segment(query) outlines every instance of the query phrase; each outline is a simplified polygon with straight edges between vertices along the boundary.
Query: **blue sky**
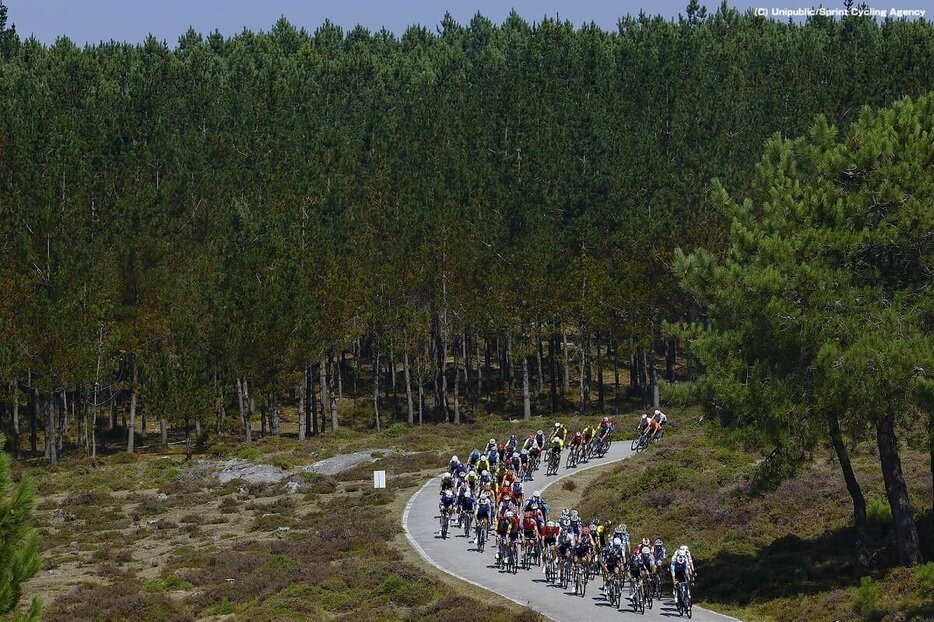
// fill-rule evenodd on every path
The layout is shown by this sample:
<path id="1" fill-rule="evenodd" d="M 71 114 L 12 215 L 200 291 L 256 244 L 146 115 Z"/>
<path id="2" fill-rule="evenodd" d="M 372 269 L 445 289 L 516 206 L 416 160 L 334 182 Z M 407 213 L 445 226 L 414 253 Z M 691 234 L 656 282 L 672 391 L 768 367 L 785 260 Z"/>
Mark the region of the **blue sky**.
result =
<path id="1" fill-rule="evenodd" d="M 59 35 L 66 35 L 79 44 L 103 40 L 140 41 L 149 33 L 172 44 L 191 26 L 204 33 L 218 29 L 226 35 L 235 34 L 245 27 L 267 30 L 283 14 L 295 25 L 313 30 L 327 18 L 348 29 L 360 23 L 373 31 L 383 26 L 399 34 L 411 23 L 434 27 L 448 10 L 458 21 L 466 23 L 477 11 L 500 23 L 512 8 L 529 21 L 538 21 L 545 15 L 557 15 L 576 24 L 592 21 L 606 29 L 614 29 L 618 18 L 628 13 L 637 14 L 640 9 L 672 18 L 685 11 L 688 0 L 644 0 L 640 2 L 617 0 L 515 0 L 511 2 L 490 0 L 227 0 L 3 0 L 9 8 L 9 16 L 22 36 L 33 34 L 41 41 L 51 44 Z M 796 8 L 816 5 L 819 0 L 729 0 L 730 5 L 742 10 L 760 7 Z M 868 0 L 872 8 L 926 9 L 928 21 L 934 18 L 934 0 Z M 712 12 L 719 4 L 719 0 L 700 1 Z M 841 7 L 843 0 L 823 0 L 823 6 Z"/>

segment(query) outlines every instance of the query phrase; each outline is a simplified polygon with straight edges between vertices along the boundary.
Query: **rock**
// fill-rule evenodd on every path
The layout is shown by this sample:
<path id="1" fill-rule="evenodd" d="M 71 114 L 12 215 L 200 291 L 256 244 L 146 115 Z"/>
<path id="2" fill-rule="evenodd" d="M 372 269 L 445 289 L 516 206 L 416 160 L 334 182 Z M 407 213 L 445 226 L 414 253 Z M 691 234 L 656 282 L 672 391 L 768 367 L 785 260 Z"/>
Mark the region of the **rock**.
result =
<path id="1" fill-rule="evenodd" d="M 256 464 L 240 460 L 232 460 L 222 463 L 223 467 L 221 471 L 218 475 L 218 479 L 222 484 L 234 480 L 240 479 L 248 482 L 252 484 L 265 483 L 273 483 L 278 482 L 287 477 L 289 473 L 274 465 Z"/>
<path id="2" fill-rule="evenodd" d="M 169 498 L 167 494 L 163 493 L 160 492 L 155 495 L 155 499 L 160 502 L 164 502 L 165 501 Z"/>
<path id="3" fill-rule="evenodd" d="M 159 562 L 158 558 L 153 557 L 148 559 L 147 562 L 149 566 L 154 568 L 159 566 Z"/>
<path id="4" fill-rule="evenodd" d="M 318 461 L 304 468 L 305 471 L 323 474 L 332 475 L 348 469 L 358 464 L 390 455 L 395 452 L 389 449 L 376 449 L 361 451 L 349 454 L 344 454 Z"/>
<path id="5" fill-rule="evenodd" d="M 233 578 L 227 578 L 224 580 L 228 583 L 234 583 L 236 580 Z"/>
<path id="6" fill-rule="evenodd" d="M 288 494 L 295 494 L 300 490 L 301 486 L 298 482 L 290 481 L 285 484 L 285 489 Z"/>
<path id="7" fill-rule="evenodd" d="M 67 511 L 61 508 L 58 508 L 51 513 L 53 518 L 60 519 L 67 522 L 77 520 L 77 516 L 73 513 Z"/>

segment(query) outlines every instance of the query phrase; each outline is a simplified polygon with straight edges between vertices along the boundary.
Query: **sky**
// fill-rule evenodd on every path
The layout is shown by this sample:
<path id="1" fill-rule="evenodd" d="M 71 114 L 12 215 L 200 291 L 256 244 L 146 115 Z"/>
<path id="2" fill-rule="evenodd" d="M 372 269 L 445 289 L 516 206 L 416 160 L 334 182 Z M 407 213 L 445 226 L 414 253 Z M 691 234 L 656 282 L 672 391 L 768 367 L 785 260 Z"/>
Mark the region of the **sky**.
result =
<path id="1" fill-rule="evenodd" d="M 549 15 L 569 20 L 576 25 L 592 21 L 607 30 L 615 30 L 617 21 L 622 16 L 642 10 L 649 14 L 659 14 L 670 19 L 685 11 L 688 0 L 644 0 L 637 2 L 621 0 L 236 0 L 2 0 L 9 9 L 9 20 L 14 23 L 21 36 L 35 35 L 43 43 L 53 43 L 58 36 L 66 35 L 79 45 L 111 40 L 140 42 L 150 33 L 172 45 L 190 26 L 204 34 L 217 29 L 225 35 L 236 34 L 246 27 L 252 30 L 268 30 L 282 15 L 295 25 L 313 31 L 327 18 L 348 30 L 359 23 L 374 32 L 384 26 L 399 35 L 412 23 L 435 28 L 448 10 L 458 22 L 465 23 L 478 11 L 500 24 L 512 8 L 531 23 Z M 729 5 L 739 9 L 793 9 L 816 6 L 821 0 L 728 0 Z M 927 21 L 934 19 L 934 0 L 867 0 L 871 8 L 886 11 L 893 9 L 924 10 Z M 721 0 L 699 0 L 712 13 Z M 823 0 L 824 7 L 841 8 L 844 0 Z"/>

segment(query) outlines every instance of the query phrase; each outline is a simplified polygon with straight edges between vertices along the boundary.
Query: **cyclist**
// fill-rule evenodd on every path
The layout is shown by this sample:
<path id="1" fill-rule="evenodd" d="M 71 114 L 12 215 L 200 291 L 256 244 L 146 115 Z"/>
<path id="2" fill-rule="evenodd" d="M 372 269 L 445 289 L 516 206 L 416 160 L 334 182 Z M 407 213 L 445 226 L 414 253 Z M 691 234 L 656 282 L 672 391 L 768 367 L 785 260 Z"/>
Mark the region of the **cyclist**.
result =
<path id="1" fill-rule="evenodd" d="M 552 440 L 556 438 L 561 438 L 562 444 L 566 440 L 567 432 L 567 428 L 559 422 L 554 422 L 553 429 L 549 440 Z"/>
<path id="2" fill-rule="evenodd" d="M 467 474 L 465 480 L 467 485 L 471 492 L 476 493 L 478 489 L 479 477 L 475 469 L 471 469 Z"/>
<path id="3" fill-rule="evenodd" d="M 604 549 L 602 568 L 603 572 L 604 586 L 600 591 L 604 591 L 611 581 L 619 575 L 625 560 L 625 552 L 621 538 L 614 538 L 608 547 Z"/>
<path id="4" fill-rule="evenodd" d="M 540 535 L 538 519 L 540 513 L 536 511 L 528 511 L 524 513 L 522 524 L 522 542 L 524 550 L 534 550 L 534 544 L 540 541 Z"/>
<path id="5" fill-rule="evenodd" d="M 476 469 L 479 460 L 481 456 L 480 450 L 475 448 L 471 452 L 468 459 L 468 466 L 472 469 Z"/>
<path id="6" fill-rule="evenodd" d="M 490 471 L 490 463 L 489 458 L 485 455 L 481 455 L 477 462 L 476 469 L 478 473 L 482 473 L 485 471 Z"/>
<path id="7" fill-rule="evenodd" d="M 526 502 L 526 507 L 533 503 L 537 503 L 542 512 L 546 521 L 550 510 L 547 504 L 544 500 L 542 496 L 540 491 L 536 490 L 532 494 L 530 498 Z"/>
<path id="8" fill-rule="evenodd" d="M 523 506 L 523 501 L 524 489 L 522 481 L 516 478 L 512 483 L 512 488 L 513 496 L 516 502 L 517 506 Z"/>
<path id="9" fill-rule="evenodd" d="M 645 434 L 650 438 L 657 438 L 661 431 L 661 425 L 659 422 L 658 415 L 655 415 L 651 418 L 649 418 L 645 428 Z M 660 411 L 656 411 L 656 413 L 660 413 Z"/>
<path id="10" fill-rule="evenodd" d="M 477 508 L 477 499 L 473 492 L 468 490 L 466 494 L 459 500 L 459 509 L 461 516 L 461 524 L 463 524 L 463 517 L 469 515 L 474 516 Z"/>
<path id="11" fill-rule="evenodd" d="M 558 541 L 560 530 L 554 521 L 548 521 L 545 526 L 541 531 L 542 547 L 543 552 L 542 559 L 542 572 L 545 573 L 546 567 L 546 555 L 555 556 L 555 546 Z"/>
<path id="12" fill-rule="evenodd" d="M 574 434 L 569 442 L 569 451 L 576 454 L 579 460 L 581 455 L 581 451 L 584 445 L 584 440 L 582 432 L 578 431 L 578 432 Z"/>
<path id="13" fill-rule="evenodd" d="M 576 542 L 574 549 L 575 564 L 584 571 L 589 567 L 594 546 L 589 528 L 584 528 Z"/>
<path id="14" fill-rule="evenodd" d="M 690 565 L 686 556 L 679 550 L 673 557 L 671 562 L 670 569 L 673 585 L 673 596 L 677 599 L 678 584 L 682 582 L 691 582 L 693 579 L 693 574 Z"/>
<path id="15" fill-rule="evenodd" d="M 449 472 L 453 475 L 461 464 L 457 456 L 453 455 L 449 463 Z"/>
<path id="16" fill-rule="evenodd" d="M 519 446 L 519 441 L 517 436 L 513 432 L 510 436 L 505 445 L 505 450 L 507 454 L 510 454 L 517 450 Z"/>
<path id="17" fill-rule="evenodd" d="M 643 413 L 640 418 L 640 422 L 638 428 L 638 433 L 641 434 L 645 431 L 649 421 L 649 416 L 645 413 Z"/>
<path id="18" fill-rule="evenodd" d="M 540 452 L 542 450 L 545 448 L 546 440 L 543 430 L 540 429 L 536 431 L 535 438 L 535 444 L 538 448 Z"/>
<path id="19" fill-rule="evenodd" d="M 440 520 L 442 526 L 444 521 L 448 519 L 450 515 L 455 509 L 456 500 L 453 492 L 448 489 L 443 492 L 440 499 L 439 508 L 441 516 Z"/>
<path id="20" fill-rule="evenodd" d="M 692 582 L 696 576 L 696 571 L 693 562 L 692 556 L 690 551 L 687 545 L 681 545 L 678 550 L 678 553 L 681 553 L 686 559 L 689 566 L 690 574 L 692 578 Z"/>
<path id="21" fill-rule="evenodd" d="M 599 425 L 598 433 L 598 437 L 601 442 L 606 442 L 613 430 L 613 424 L 611 420 L 607 417 L 603 417 Z"/>
<path id="22" fill-rule="evenodd" d="M 630 581 L 630 590 L 628 600 L 633 600 L 636 589 L 641 589 L 641 583 L 644 570 L 641 554 L 635 550 L 629 556 L 626 565 L 626 573 Z"/>
<path id="23" fill-rule="evenodd" d="M 475 513 L 475 523 L 478 524 L 484 522 L 488 530 L 489 529 L 492 516 L 492 502 L 490 496 L 486 493 L 482 493 L 477 501 Z M 470 542 L 472 543 L 476 543 L 476 537 Z"/>
<path id="24" fill-rule="evenodd" d="M 667 415 L 660 410 L 656 409 L 653 415 L 653 420 L 657 422 L 658 426 L 658 430 L 655 435 L 656 440 L 661 436 L 661 432 L 663 427 L 667 422 Z"/>
<path id="25" fill-rule="evenodd" d="M 577 510 L 572 510 L 569 517 L 569 531 L 576 537 L 582 534 L 582 522 Z"/>
<path id="26" fill-rule="evenodd" d="M 596 432 L 596 428 L 592 425 L 588 425 L 583 429 L 581 433 L 583 438 L 584 446 L 584 452 L 583 457 L 586 459 L 588 453 L 592 442 L 595 436 Z"/>
<path id="27" fill-rule="evenodd" d="M 556 459 L 559 464 L 560 464 L 561 455 L 563 447 L 563 439 L 559 437 L 553 437 L 550 442 L 550 459 Z"/>
<path id="28" fill-rule="evenodd" d="M 495 439 L 491 438 L 488 444 L 485 452 L 487 459 L 488 463 L 493 466 L 498 465 L 499 461 L 499 454 L 497 445 Z"/>
<path id="29" fill-rule="evenodd" d="M 621 539 L 623 543 L 624 549 L 627 553 L 630 551 L 630 545 L 631 537 L 627 529 L 627 525 L 620 523 L 613 532 L 613 537 Z"/>
<path id="30" fill-rule="evenodd" d="M 507 538 L 514 541 L 518 537 L 519 525 L 519 521 L 512 511 L 507 511 L 498 522 L 496 530 L 499 542 L 499 546 L 495 558 L 500 560 L 500 551 L 504 549 L 507 544 Z"/>
<path id="31" fill-rule="evenodd" d="M 666 564 L 667 550 L 662 539 L 661 538 L 657 538 L 654 543 L 653 550 L 653 555 L 659 570 Z"/>
<path id="32" fill-rule="evenodd" d="M 442 493 L 447 490 L 453 491 L 454 487 L 454 480 L 452 474 L 448 472 L 448 473 L 442 473 L 441 490 Z"/>

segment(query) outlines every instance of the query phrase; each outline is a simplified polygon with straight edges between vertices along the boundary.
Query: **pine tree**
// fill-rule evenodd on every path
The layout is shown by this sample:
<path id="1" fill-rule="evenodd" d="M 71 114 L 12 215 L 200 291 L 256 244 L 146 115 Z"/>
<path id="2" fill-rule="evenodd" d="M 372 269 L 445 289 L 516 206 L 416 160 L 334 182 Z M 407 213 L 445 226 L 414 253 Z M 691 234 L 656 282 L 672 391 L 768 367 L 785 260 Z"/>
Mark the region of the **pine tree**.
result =
<path id="1" fill-rule="evenodd" d="M 16 609 L 22 593 L 22 584 L 37 573 L 40 565 L 40 559 L 37 549 L 37 535 L 29 521 L 29 515 L 33 506 L 34 494 L 29 482 L 25 478 L 15 485 L 11 482 L 10 465 L 11 459 L 3 449 L 5 438 L 0 434 L 0 615 L 8 614 Z M 31 622 L 40 620 L 41 605 L 38 599 L 34 599 L 25 619 Z"/>

